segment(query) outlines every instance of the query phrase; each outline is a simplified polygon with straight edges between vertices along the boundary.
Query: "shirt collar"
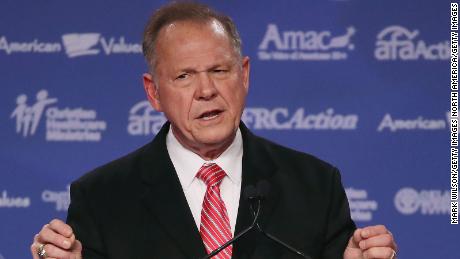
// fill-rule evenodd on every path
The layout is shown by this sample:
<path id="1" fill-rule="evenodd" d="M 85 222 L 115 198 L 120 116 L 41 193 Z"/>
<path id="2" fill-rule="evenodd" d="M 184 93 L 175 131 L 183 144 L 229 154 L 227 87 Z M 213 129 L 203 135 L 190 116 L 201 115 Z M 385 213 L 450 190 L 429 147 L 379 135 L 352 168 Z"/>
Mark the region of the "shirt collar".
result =
<path id="1" fill-rule="evenodd" d="M 184 147 L 177 139 L 174 135 L 170 126 L 166 139 L 167 150 L 178 175 L 179 179 L 184 187 L 189 187 L 195 179 L 196 174 L 204 163 L 215 163 L 221 167 L 226 173 L 230 180 L 235 184 L 239 184 L 241 180 L 241 169 L 238 170 L 242 163 L 243 147 L 241 132 L 239 128 L 237 130 L 236 135 L 231 145 L 217 158 L 213 160 L 203 160 L 200 156 Z"/>

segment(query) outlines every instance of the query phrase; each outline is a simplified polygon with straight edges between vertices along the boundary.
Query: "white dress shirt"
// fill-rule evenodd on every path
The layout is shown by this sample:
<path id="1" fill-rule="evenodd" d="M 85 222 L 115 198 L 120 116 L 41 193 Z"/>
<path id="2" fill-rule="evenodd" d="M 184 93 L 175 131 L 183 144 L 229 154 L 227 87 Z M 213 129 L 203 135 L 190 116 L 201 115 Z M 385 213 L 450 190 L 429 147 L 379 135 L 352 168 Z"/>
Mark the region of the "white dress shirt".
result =
<path id="1" fill-rule="evenodd" d="M 166 144 L 169 155 L 176 171 L 190 209 L 194 218 L 198 230 L 200 229 L 202 205 L 207 187 L 205 183 L 196 177 L 199 170 L 204 163 L 215 163 L 221 167 L 227 174 L 222 181 L 220 187 L 221 196 L 225 204 L 229 218 L 232 234 L 234 234 L 239 204 L 241 185 L 243 147 L 243 145 L 240 129 L 238 129 L 235 137 L 232 143 L 218 158 L 208 161 L 203 159 L 198 155 L 187 149 L 183 146 L 179 142 L 174 135 L 170 126 L 166 139 Z"/>

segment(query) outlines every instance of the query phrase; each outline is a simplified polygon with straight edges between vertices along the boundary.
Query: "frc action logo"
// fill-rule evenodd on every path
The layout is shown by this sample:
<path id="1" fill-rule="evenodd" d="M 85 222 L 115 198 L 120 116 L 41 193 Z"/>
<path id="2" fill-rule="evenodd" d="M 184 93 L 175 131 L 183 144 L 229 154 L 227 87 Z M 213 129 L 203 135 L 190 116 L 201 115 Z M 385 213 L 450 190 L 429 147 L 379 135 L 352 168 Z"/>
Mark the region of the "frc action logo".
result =
<path id="1" fill-rule="evenodd" d="M 436 43 L 428 44 L 423 40 L 419 40 L 415 39 L 421 34 L 418 30 L 411 31 L 404 27 L 395 25 L 387 27 L 380 32 L 377 36 L 376 46 L 374 54 L 376 59 L 381 60 L 401 60 L 405 61 L 412 60 L 446 60 L 450 58 L 450 48 L 448 40 Z"/>
<path id="2" fill-rule="evenodd" d="M 290 30 L 280 31 L 276 24 L 268 24 L 265 34 L 258 48 L 258 58 L 261 60 L 293 60 L 310 61 L 333 60 L 342 60 L 347 59 L 350 51 L 354 50 L 355 46 L 351 41 L 352 36 L 356 33 L 356 29 L 351 26 L 347 28 L 339 34 L 334 37 L 332 32 L 327 30 L 319 31 L 314 31 Z"/>
<path id="3" fill-rule="evenodd" d="M 356 130 L 359 118 L 357 114 L 336 114 L 333 108 L 329 108 L 324 111 L 317 113 L 307 113 L 304 108 L 298 108 L 293 111 L 289 111 L 289 109 L 284 107 L 278 107 L 271 109 L 264 108 L 248 107 L 243 112 L 242 119 L 249 128 L 256 130 L 261 130 L 265 129 L 272 130 Z"/>
<path id="4" fill-rule="evenodd" d="M 106 122 L 101 120 L 97 120 L 97 114 L 95 110 L 89 110 L 81 108 L 76 108 L 72 109 L 67 107 L 63 108 L 59 108 L 52 105 L 58 102 L 58 98 L 50 98 L 47 90 L 39 90 L 36 95 L 35 102 L 28 106 L 28 98 L 26 94 L 20 94 L 16 99 L 16 105 L 9 118 L 15 120 L 16 129 L 16 133 L 26 138 L 35 135 L 38 127 L 44 116 L 46 119 L 46 141 L 100 141 L 102 137 L 102 133 L 106 130 Z"/>

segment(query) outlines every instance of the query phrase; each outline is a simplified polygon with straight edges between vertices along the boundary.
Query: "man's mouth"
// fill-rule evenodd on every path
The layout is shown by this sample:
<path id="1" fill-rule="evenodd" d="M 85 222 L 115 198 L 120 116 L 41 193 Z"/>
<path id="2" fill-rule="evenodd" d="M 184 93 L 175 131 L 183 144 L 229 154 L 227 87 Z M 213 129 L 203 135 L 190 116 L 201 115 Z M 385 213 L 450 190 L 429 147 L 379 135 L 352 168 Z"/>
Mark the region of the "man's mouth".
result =
<path id="1" fill-rule="evenodd" d="M 198 118 L 198 119 L 207 120 L 211 120 L 217 117 L 224 111 L 220 110 L 217 110 L 217 109 L 215 110 L 207 111 L 201 114 Z"/>

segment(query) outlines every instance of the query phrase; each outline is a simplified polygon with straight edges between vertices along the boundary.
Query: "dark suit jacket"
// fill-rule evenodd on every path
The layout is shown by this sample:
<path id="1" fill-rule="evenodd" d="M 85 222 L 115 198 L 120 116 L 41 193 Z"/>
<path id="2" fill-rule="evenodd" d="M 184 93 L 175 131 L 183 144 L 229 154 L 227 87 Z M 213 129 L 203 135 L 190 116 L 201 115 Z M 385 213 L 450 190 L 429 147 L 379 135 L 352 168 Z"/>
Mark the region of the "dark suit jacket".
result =
<path id="1" fill-rule="evenodd" d="M 83 259 L 102 258 L 120 259 L 143 258 L 199 258 L 206 254 L 202 241 L 166 148 L 166 137 L 169 126 L 167 122 L 152 142 L 130 154 L 92 171 L 73 183 L 71 187 L 71 204 L 69 208 L 67 221 L 72 227 L 78 240 L 83 243 Z M 316 259 L 323 258 L 334 259 L 341 258 L 347 242 L 356 226 L 351 219 L 347 200 L 341 182 L 338 170 L 332 166 L 312 156 L 288 149 L 253 135 L 242 123 L 241 128 L 243 140 L 243 160 L 242 187 L 253 184 L 265 178 L 270 184 L 270 190 L 268 196 L 264 202 L 261 214 L 261 225 L 266 231 Z M 233 250 L 233 258 L 299 258 L 254 230 L 235 244 Z M 251 224 L 252 218 L 248 202 L 241 194 L 235 232 L 238 233 Z"/>

